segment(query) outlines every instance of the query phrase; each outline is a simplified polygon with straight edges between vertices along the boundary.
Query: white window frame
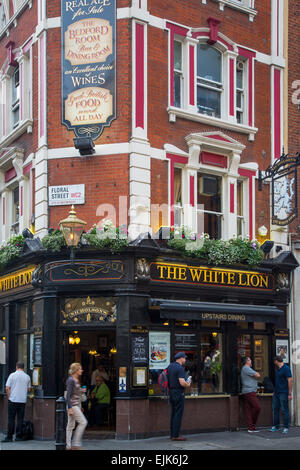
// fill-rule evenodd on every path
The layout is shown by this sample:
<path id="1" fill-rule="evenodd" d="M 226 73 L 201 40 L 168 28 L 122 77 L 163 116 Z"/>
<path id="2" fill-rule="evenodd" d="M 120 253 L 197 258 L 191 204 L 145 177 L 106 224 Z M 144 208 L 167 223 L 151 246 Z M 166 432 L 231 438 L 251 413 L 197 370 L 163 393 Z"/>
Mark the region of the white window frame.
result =
<path id="1" fill-rule="evenodd" d="M 31 172 L 24 175 L 24 167 L 32 162 L 32 154 L 24 161 L 24 150 L 17 147 L 12 147 L 2 155 L 0 163 L 0 196 L 1 212 L 2 214 L 0 236 L 1 243 L 8 240 L 12 235 L 22 233 L 23 229 L 29 226 L 29 219 L 32 209 L 32 179 Z M 17 186 L 19 189 L 19 216 L 18 220 L 13 220 L 13 205 L 14 199 L 13 192 Z M 13 178 L 6 182 L 5 181 L 5 173 L 13 167 L 15 170 L 16 174 Z M 3 205 L 5 205 L 5 221 L 3 224 Z"/>
<path id="2" fill-rule="evenodd" d="M 0 147 L 8 147 L 21 135 L 26 132 L 32 133 L 33 120 L 32 117 L 32 50 L 30 49 L 26 54 L 16 53 L 16 66 L 9 66 L 5 63 L 0 74 L 0 82 L 1 80 L 0 92 L 2 88 L 2 100 L 3 104 L 1 113 L 0 132 Z M 18 68 L 19 70 L 19 96 L 13 103 L 13 91 L 14 77 Z M 18 109 L 19 111 L 19 119 L 17 123 L 13 124 L 13 113 Z M 3 71 L 5 68 L 5 74 Z"/>
<path id="3" fill-rule="evenodd" d="M 21 99 L 20 92 L 21 94 L 20 72 L 20 68 L 18 65 L 13 72 L 11 79 L 11 129 L 15 129 L 19 124 L 21 116 L 20 115 L 20 103 Z M 18 112 L 18 117 L 17 121 L 14 117 L 16 112 L 17 114 Z"/>
<path id="4" fill-rule="evenodd" d="M 241 190 L 241 194 L 242 198 L 241 205 L 242 213 L 238 215 L 238 209 L 237 211 L 236 215 L 237 221 L 237 228 L 236 232 L 237 236 L 241 236 L 244 238 L 248 232 L 247 231 L 247 219 L 245 215 L 246 213 L 246 199 L 247 201 L 246 192 L 246 182 L 243 178 L 238 178 L 237 181 L 237 199 L 238 197 L 238 187 L 240 184 Z M 241 227 L 241 232 L 239 235 L 238 230 L 239 221 L 240 221 Z M 238 204 L 237 203 L 237 208 L 238 208 Z"/>
<path id="5" fill-rule="evenodd" d="M 215 170 L 204 168 L 199 168 L 197 172 L 197 181 L 196 186 L 197 190 L 196 194 L 198 199 L 198 193 L 199 191 L 198 184 L 199 178 L 199 174 L 203 174 L 203 175 L 216 177 L 220 178 L 220 182 L 221 188 L 220 187 L 221 208 L 221 212 L 212 211 L 198 208 L 198 200 L 197 201 L 197 233 L 201 235 L 202 231 L 203 233 L 202 227 L 199 227 L 198 220 L 199 215 L 203 213 L 204 214 L 209 214 L 214 215 L 218 218 L 220 218 L 220 238 L 217 239 L 221 239 L 224 232 L 224 206 L 225 202 L 224 197 L 225 186 L 224 181 L 224 172 L 219 172 Z"/>
<path id="6" fill-rule="evenodd" d="M 243 81 L 242 88 L 238 88 L 237 79 L 236 80 L 235 99 L 236 97 L 236 119 L 238 124 L 245 124 L 248 120 L 247 116 L 248 112 L 248 105 L 247 107 L 249 90 L 248 89 L 248 62 L 243 58 L 238 57 L 236 61 L 236 76 L 237 74 L 237 70 L 240 65 L 244 66 L 243 67 Z M 237 98 L 239 92 L 242 97 L 241 102 L 242 100 L 242 106 L 238 109 L 238 100 Z M 241 112 L 242 118 L 240 122 L 238 120 L 238 112 Z"/>
<path id="7" fill-rule="evenodd" d="M 238 10 L 248 15 L 249 19 L 250 22 L 254 21 L 254 19 L 258 12 L 255 9 L 255 0 L 214 0 L 214 1 L 219 3 L 219 10 L 224 11 L 225 6 L 228 7 Z"/>
<path id="8" fill-rule="evenodd" d="M 17 184 L 11 188 L 10 197 L 11 198 L 10 205 L 10 214 L 9 214 L 11 222 L 10 225 L 10 236 L 17 235 L 20 233 L 20 217 L 21 213 L 20 209 L 21 199 L 20 190 L 20 186 L 17 182 Z M 15 210 L 14 196 L 16 191 L 18 192 L 18 207 L 16 211 Z"/>
<path id="9" fill-rule="evenodd" d="M 215 82 L 197 75 L 198 53 L 197 56 L 196 71 L 196 75 L 197 91 L 198 87 L 205 88 L 208 90 L 211 90 L 220 94 L 220 116 L 211 116 L 221 118 L 224 116 L 224 61 L 224 57 L 222 52 L 217 47 L 211 46 L 214 49 L 220 54 L 221 58 L 221 62 L 220 66 L 221 72 L 221 82 Z M 198 98 L 197 100 L 197 106 L 199 114 L 204 115 L 206 113 L 200 113 L 198 105 Z M 199 41 L 199 47 L 203 42 Z M 198 46 L 197 49 L 198 52 Z"/>
<path id="10" fill-rule="evenodd" d="M 249 125 L 248 115 L 249 79 L 248 81 L 249 67 L 249 59 L 238 55 L 236 51 L 238 47 L 232 43 L 229 38 L 224 37 L 227 42 L 231 42 L 234 50 L 228 50 L 220 41 L 212 46 L 222 54 L 221 58 L 222 62 L 221 66 L 222 80 L 222 89 L 220 89 L 221 98 L 220 103 L 220 117 L 216 117 L 209 115 L 199 113 L 197 106 L 197 89 L 199 80 L 197 80 L 197 53 L 195 53 L 194 76 L 194 86 L 195 106 L 190 106 L 187 99 L 190 95 L 191 80 L 184 79 L 189 76 L 189 62 L 187 56 L 188 41 L 181 40 L 182 46 L 183 80 L 181 106 L 180 108 L 170 104 L 167 109 L 170 122 L 176 122 L 177 117 L 202 123 L 202 124 L 216 126 L 223 129 L 230 130 L 248 135 L 248 141 L 254 141 L 258 128 Z M 245 72 L 244 81 L 245 87 L 244 98 L 244 118 L 243 123 L 237 123 L 236 102 L 236 60 L 244 61 L 245 67 Z M 229 95 L 231 75 L 230 74 L 230 61 L 234 61 L 233 82 L 234 80 L 234 95 L 232 98 L 234 101 L 234 113 L 230 112 L 230 99 Z M 198 39 L 192 39 L 196 50 L 197 45 L 207 41 L 206 37 L 201 38 L 199 33 Z M 172 76 L 174 90 L 175 90 L 174 75 L 174 65 L 173 70 L 169 69 L 169 72 Z M 174 41 L 179 41 L 174 35 Z M 255 118 L 253 109 L 253 123 Z M 172 43 L 170 47 L 175 47 Z M 254 97 L 254 90 L 252 90 L 253 95 Z"/>
<path id="11" fill-rule="evenodd" d="M 176 38 L 174 38 L 173 47 L 175 52 L 175 42 L 176 43 L 180 44 L 181 48 L 181 69 L 176 69 L 175 66 L 175 58 L 174 61 L 173 79 L 174 87 L 174 106 L 179 108 L 183 108 L 184 106 L 184 49 L 182 41 Z M 180 87 L 180 106 L 175 105 L 175 75 L 179 75 Z M 175 57 L 175 53 L 174 54 L 174 59 Z"/>
<path id="12" fill-rule="evenodd" d="M 183 190 L 184 186 L 183 182 L 184 172 L 182 167 L 177 164 L 174 167 L 174 181 L 175 179 L 175 170 L 180 170 L 181 174 L 181 204 L 177 204 L 177 200 L 176 202 L 174 197 L 174 206 L 173 208 L 174 212 L 174 227 L 180 227 L 184 225 L 184 201 L 183 196 L 184 198 Z M 176 217 L 180 218 L 180 223 L 176 225 Z"/>

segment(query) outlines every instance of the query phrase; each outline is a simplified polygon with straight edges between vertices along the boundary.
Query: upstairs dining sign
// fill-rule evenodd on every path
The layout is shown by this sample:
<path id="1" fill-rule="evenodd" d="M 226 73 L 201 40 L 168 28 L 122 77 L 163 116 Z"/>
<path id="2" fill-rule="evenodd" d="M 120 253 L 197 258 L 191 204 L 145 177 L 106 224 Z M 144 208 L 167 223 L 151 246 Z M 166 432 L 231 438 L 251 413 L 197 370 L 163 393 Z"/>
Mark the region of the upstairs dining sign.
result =
<path id="1" fill-rule="evenodd" d="M 116 0 L 61 0 L 62 24 L 61 30 L 62 52 L 62 122 L 68 129 L 74 131 L 77 137 L 90 137 L 94 140 L 101 135 L 104 127 L 109 126 L 116 117 L 116 7 Z"/>

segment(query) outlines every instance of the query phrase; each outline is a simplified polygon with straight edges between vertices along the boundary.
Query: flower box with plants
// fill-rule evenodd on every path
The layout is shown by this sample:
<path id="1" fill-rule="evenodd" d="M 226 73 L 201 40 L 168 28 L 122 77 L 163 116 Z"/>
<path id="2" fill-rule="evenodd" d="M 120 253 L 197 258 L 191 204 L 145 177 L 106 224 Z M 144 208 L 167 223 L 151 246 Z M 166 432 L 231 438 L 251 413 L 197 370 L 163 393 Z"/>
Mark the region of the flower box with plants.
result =
<path id="1" fill-rule="evenodd" d="M 168 247 L 180 252 L 184 256 L 205 259 L 207 263 L 213 265 L 228 265 L 239 264 L 252 266 L 257 266 L 264 260 L 264 254 L 258 241 L 245 238 L 236 237 L 229 240 L 219 240 L 211 239 L 208 234 L 196 234 L 186 227 L 172 228 L 170 231 L 170 237 L 167 243 Z"/>

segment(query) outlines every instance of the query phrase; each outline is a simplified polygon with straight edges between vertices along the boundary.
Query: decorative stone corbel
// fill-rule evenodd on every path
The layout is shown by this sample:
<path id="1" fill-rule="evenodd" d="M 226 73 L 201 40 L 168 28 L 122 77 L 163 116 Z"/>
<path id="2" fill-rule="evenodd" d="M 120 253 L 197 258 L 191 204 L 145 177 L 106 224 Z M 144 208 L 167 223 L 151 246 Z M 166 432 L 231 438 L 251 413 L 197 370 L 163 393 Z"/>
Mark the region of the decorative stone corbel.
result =
<path id="1" fill-rule="evenodd" d="M 17 178 L 21 178 L 23 175 L 23 159 L 20 157 L 16 156 L 12 161 L 13 166 L 15 169 L 17 174 Z"/>
<path id="2" fill-rule="evenodd" d="M 189 167 L 194 167 L 198 168 L 199 166 L 199 165 L 200 145 L 193 144 L 189 146 Z"/>

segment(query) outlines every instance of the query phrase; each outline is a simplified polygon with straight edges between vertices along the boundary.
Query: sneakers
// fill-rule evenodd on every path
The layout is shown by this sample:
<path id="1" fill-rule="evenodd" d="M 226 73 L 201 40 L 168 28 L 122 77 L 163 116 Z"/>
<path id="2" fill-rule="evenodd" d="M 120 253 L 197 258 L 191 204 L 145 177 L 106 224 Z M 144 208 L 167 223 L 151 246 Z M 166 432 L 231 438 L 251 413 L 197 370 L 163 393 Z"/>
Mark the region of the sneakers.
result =
<path id="1" fill-rule="evenodd" d="M 257 433 L 260 431 L 258 430 L 252 430 L 248 429 L 248 433 Z"/>
<path id="2" fill-rule="evenodd" d="M 282 433 L 283 434 L 287 434 L 289 429 L 287 428 L 283 428 Z"/>
<path id="3" fill-rule="evenodd" d="M 279 431 L 279 428 L 275 426 L 274 426 L 268 431 L 273 432 Z"/>

